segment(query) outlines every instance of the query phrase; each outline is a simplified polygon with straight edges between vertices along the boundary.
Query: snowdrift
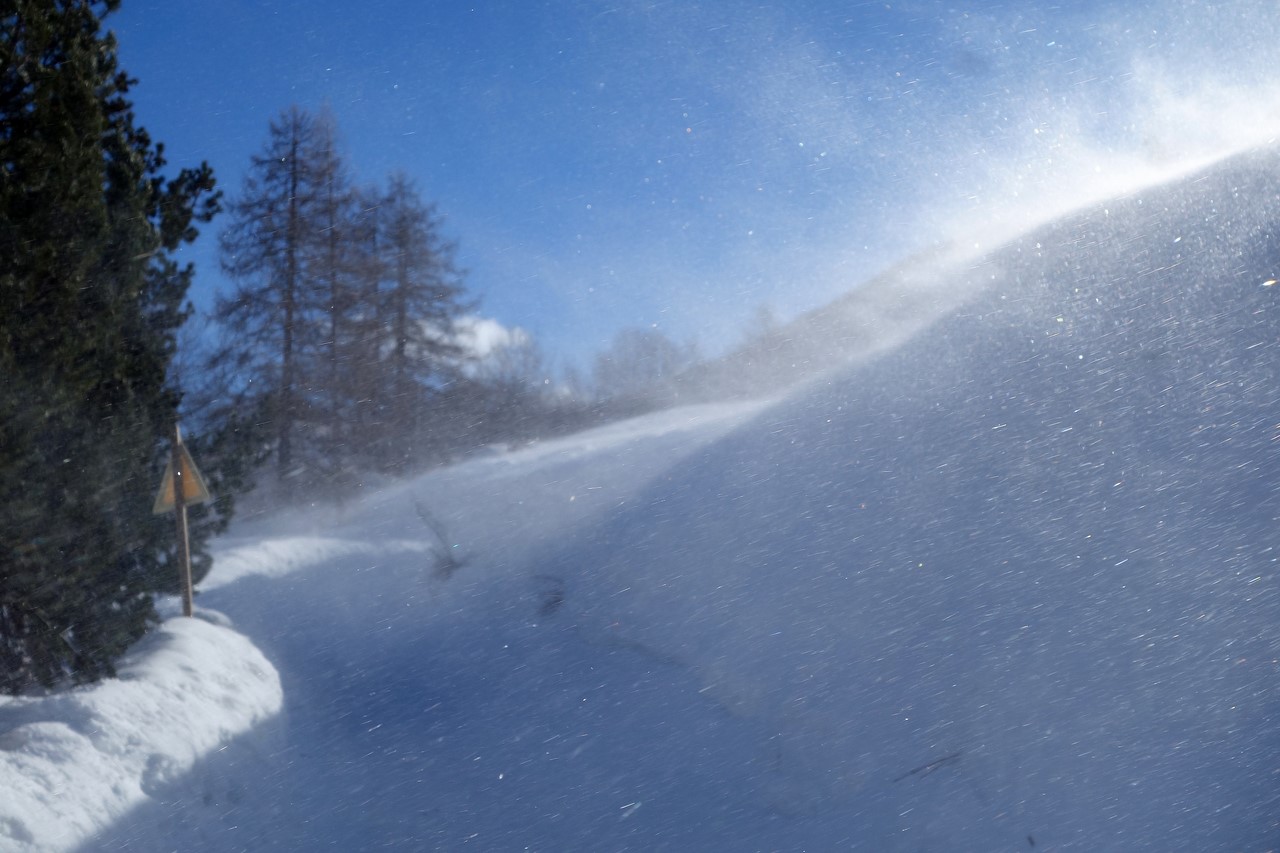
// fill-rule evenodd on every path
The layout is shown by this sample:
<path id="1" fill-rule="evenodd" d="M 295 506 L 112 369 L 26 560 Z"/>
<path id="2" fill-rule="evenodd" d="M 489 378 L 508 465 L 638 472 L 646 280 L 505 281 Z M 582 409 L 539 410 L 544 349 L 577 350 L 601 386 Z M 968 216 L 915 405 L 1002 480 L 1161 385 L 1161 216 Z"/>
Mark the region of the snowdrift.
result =
<path id="1" fill-rule="evenodd" d="M 0 703 L 0 774 L 4 795 L 0 799 L 0 849 L 14 853 L 71 849 L 152 796 L 158 788 L 183 775 L 204 755 L 275 716 L 283 705 L 277 671 L 248 640 L 227 628 L 201 619 L 172 619 L 142 640 L 118 667 L 118 679 L 41 698 L 9 698 Z"/>

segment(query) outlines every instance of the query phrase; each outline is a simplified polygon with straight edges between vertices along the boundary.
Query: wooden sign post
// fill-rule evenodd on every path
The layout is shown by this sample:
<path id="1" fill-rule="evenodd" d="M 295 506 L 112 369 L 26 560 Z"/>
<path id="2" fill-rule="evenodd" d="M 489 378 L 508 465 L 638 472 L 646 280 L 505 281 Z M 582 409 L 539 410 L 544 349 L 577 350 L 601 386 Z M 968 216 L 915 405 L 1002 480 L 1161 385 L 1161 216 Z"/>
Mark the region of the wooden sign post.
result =
<path id="1" fill-rule="evenodd" d="M 162 514 L 171 510 L 175 511 L 177 535 L 177 549 L 183 600 L 183 615 L 190 617 L 193 613 L 193 585 L 190 561 L 190 551 L 186 508 L 190 505 L 210 500 L 211 495 L 193 460 L 182 441 L 180 428 L 175 421 L 170 460 L 166 468 L 153 509 L 153 514 Z"/>

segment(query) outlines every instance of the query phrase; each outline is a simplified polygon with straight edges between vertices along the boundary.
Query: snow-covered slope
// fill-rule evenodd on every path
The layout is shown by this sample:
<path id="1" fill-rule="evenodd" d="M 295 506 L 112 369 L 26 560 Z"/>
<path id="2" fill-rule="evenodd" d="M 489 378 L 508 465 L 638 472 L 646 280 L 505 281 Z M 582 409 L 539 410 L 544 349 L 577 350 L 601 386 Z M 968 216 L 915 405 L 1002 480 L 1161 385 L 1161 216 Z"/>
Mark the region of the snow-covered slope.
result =
<path id="1" fill-rule="evenodd" d="M 1280 684 L 1280 616 L 1275 551 L 1280 498 L 1280 293 L 1274 285 L 1280 254 L 1273 216 L 1280 193 L 1280 163 L 1271 151 L 1234 160 L 1189 182 L 1117 200 L 1026 236 L 980 262 L 991 285 L 957 311 L 875 363 L 837 374 L 720 443 L 687 470 L 611 521 L 604 549 L 572 557 L 595 566 L 582 623 L 597 636 L 621 629 L 627 641 L 694 667 L 705 690 L 733 713 L 774 725 L 775 772 L 766 784 L 782 813 L 838 817 L 868 849 L 1003 850 L 1036 845 L 1046 849 L 1261 850 L 1280 842 Z M 829 836 L 808 833 L 797 829 L 809 849 L 830 849 Z"/>
<path id="2" fill-rule="evenodd" d="M 128 797 L 132 812 L 67 805 L 89 850 L 511 850 L 1242 851 L 1280 846 L 1280 595 L 1274 538 L 1280 509 L 1280 252 L 1272 219 L 1280 193 L 1280 158 L 1271 149 L 1231 160 L 1193 178 L 1080 212 L 984 256 L 958 261 L 957 280 L 983 285 L 896 347 L 832 371 L 789 398 L 769 404 L 683 409 L 434 473 L 347 507 L 243 524 L 223 546 L 197 605 L 225 613 L 280 672 L 285 711 L 252 733 L 228 724 L 221 749 L 180 761 Z M 32 849 L 65 849 L 72 834 L 46 834 L 24 817 Z M 55 753 L 69 779 L 88 775 L 64 753 Z M 12 763 L 0 783 L 24 776 Z"/>

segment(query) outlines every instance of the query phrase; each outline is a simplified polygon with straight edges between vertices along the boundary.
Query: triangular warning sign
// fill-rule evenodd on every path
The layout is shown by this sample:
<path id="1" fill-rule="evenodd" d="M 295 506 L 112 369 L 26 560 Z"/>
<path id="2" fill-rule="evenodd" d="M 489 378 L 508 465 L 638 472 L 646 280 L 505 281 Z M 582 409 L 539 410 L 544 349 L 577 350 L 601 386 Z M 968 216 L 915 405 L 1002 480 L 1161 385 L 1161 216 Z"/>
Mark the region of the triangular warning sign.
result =
<path id="1" fill-rule="evenodd" d="M 189 505 L 210 501 L 212 497 L 185 444 L 178 444 L 177 451 L 184 504 Z M 173 459 L 172 455 L 166 469 L 153 508 L 153 514 L 161 514 L 174 510 L 175 502 Z"/>

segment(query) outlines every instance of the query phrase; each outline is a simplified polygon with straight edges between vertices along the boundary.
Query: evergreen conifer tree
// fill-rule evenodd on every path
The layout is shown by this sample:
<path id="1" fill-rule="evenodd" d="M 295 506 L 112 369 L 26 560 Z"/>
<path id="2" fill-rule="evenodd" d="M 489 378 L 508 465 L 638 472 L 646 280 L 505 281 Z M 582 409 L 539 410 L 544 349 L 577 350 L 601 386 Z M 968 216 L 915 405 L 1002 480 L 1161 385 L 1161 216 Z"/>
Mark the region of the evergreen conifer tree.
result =
<path id="1" fill-rule="evenodd" d="M 187 315 L 185 296 L 193 269 L 175 264 L 170 253 L 196 237 L 195 222 L 207 221 L 218 209 L 212 173 L 206 164 L 165 181 L 162 150 L 135 121 L 127 95 L 133 81 L 117 67 L 115 38 L 101 29 L 102 18 L 119 6 L 119 0 L 10 0 L 0 14 L 0 378 L 0 688 L 8 692 L 110 674 L 113 662 L 155 617 L 152 593 L 176 587 L 171 524 L 150 514 L 151 499 L 180 395 L 165 382 L 177 331 Z"/>

